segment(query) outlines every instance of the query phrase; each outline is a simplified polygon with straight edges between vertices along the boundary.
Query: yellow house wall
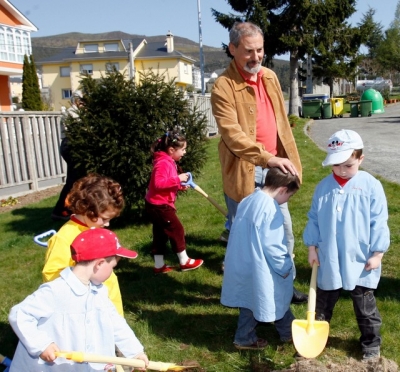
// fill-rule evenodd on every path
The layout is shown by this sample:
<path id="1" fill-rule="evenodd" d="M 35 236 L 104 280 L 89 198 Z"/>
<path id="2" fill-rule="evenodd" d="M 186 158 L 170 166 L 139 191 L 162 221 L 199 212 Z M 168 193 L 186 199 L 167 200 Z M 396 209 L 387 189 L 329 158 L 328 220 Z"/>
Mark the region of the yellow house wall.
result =
<path id="1" fill-rule="evenodd" d="M 80 80 L 82 79 L 80 72 L 80 66 L 83 64 L 92 64 L 93 72 L 91 76 L 95 79 L 100 79 L 101 74 L 105 75 L 106 67 L 106 63 L 119 63 L 119 71 L 129 77 L 128 60 L 126 59 L 114 59 L 112 60 L 88 60 L 70 63 L 50 64 L 43 64 L 42 68 L 43 86 L 50 88 L 51 99 L 54 110 L 58 111 L 63 106 L 68 108 L 70 105 L 70 99 L 62 99 L 62 90 L 69 89 L 73 92 L 79 89 Z M 60 67 L 70 67 L 70 77 L 60 77 Z"/>
<path id="2" fill-rule="evenodd" d="M 189 63 L 187 63 L 187 73 L 184 72 L 184 62 L 180 60 L 174 59 L 169 60 L 165 59 L 160 60 L 158 59 L 148 59 L 144 60 L 135 60 L 135 70 L 143 73 L 147 73 L 151 70 L 155 73 L 164 74 L 165 81 L 169 81 L 175 78 L 175 83 L 179 86 L 185 87 L 187 85 L 192 84 L 192 65 Z M 135 78 L 136 83 L 139 83 L 140 75 L 136 73 Z"/>

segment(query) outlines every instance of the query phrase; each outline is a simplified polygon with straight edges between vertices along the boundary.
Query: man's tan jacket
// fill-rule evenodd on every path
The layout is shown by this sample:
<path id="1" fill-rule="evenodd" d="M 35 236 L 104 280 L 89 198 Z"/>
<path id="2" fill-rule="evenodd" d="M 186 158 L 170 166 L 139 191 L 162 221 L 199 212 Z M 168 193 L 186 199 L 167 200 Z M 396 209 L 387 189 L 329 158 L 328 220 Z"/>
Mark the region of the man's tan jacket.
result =
<path id="1" fill-rule="evenodd" d="M 257 107 L 255 93 L 252 87 L 247 84 L 238 71 L 235 63 L 233 60 L 228 67 L 216 81 L 211 94 L 212 111 L 217 123 L 221 139 L 219 143 L 219 152 L 222 174 L 224 193 L 232 199 L 239 202 L 255 190 L 255 166 L 267 167 L 267 162 L 273 155 L 265 150 L 261 143 L 256 143 L 256 129 Z M 302 168 L 297 148 L 286 113 L 284 100 L 279 82 L 275 73 L 271 70 L 263 67 L 264 74 L 261 80 L 271 100 L 275 113 L 278 136 L 278 152 L 276 156 L 290 159 L 299 173 L 301 179 Z"/>

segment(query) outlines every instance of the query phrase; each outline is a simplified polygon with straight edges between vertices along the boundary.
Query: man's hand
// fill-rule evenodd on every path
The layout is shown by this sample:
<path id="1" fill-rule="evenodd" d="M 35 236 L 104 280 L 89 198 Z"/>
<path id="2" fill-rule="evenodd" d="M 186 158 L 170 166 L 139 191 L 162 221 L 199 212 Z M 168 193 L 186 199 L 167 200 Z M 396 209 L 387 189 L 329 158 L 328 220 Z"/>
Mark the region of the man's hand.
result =
<path id="1" fill-rule="evenodd" d="M 55 352 L 59 352 L 60 350 L 56 344 L 55 343 L 51 343 L 40 355 L 40 358 L 45 361 L 51 363 L 56 359 L 56 357 Z"/>
<path id="2" fill-rule="evenodd" d="M 281 169 L 284 173 L 290 172 L 293 175 L 299 175 L 299 174 L 292 162 L 289 159 L 285 158 L 277 157 L 273 157 L 269 159 L 267 163 L 268 167 L 272 168 L 273 167 L 277 167 Z"/>

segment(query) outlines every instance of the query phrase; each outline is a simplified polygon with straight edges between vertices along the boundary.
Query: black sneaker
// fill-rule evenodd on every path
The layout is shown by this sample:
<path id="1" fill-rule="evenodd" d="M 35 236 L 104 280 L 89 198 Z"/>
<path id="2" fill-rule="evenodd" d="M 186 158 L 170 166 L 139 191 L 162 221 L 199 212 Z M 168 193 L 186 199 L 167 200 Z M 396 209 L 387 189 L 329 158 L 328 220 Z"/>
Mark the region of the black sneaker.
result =
<path id="1" fill-rule="evenodd" d="M 363 357 L 363 361 L 367 361 L 376 359 L 380 358 L 380 351 L 378 350 L 374 350 L 376 351 L 368 351 L 364 352 Z"/>
<path id="2" fill-rule="evenodd" d="M 300 304 L 307 303 L 308 301 L 308 295 L 299 291 L 295 288 L 293 286 L 293 296 L 291 302 L 293 304 Z"/>

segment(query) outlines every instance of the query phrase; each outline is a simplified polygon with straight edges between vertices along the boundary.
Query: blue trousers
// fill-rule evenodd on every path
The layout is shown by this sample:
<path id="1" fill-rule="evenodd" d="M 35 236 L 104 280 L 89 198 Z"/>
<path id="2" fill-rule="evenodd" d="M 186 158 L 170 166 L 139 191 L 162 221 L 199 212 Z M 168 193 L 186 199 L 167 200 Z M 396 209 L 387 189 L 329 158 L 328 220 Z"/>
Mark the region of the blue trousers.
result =
<path id="1" fill-rule="evenodd" d="M 238 324 L 234 339 L 234 343 L 238 345 L 250 345 L 256 342 L 258 338 L 256 334 L 256 328 L 259 322 L 254 318 L 253 313 L 250 309 L 244 308 L 240 308 Z M 292 339 L 292 335 L 291 326 L 292 322 L 295 318 L 289 308 L 282 319 L 274 321 L 275 327 L 282 341 L 288 341 Z"/>

